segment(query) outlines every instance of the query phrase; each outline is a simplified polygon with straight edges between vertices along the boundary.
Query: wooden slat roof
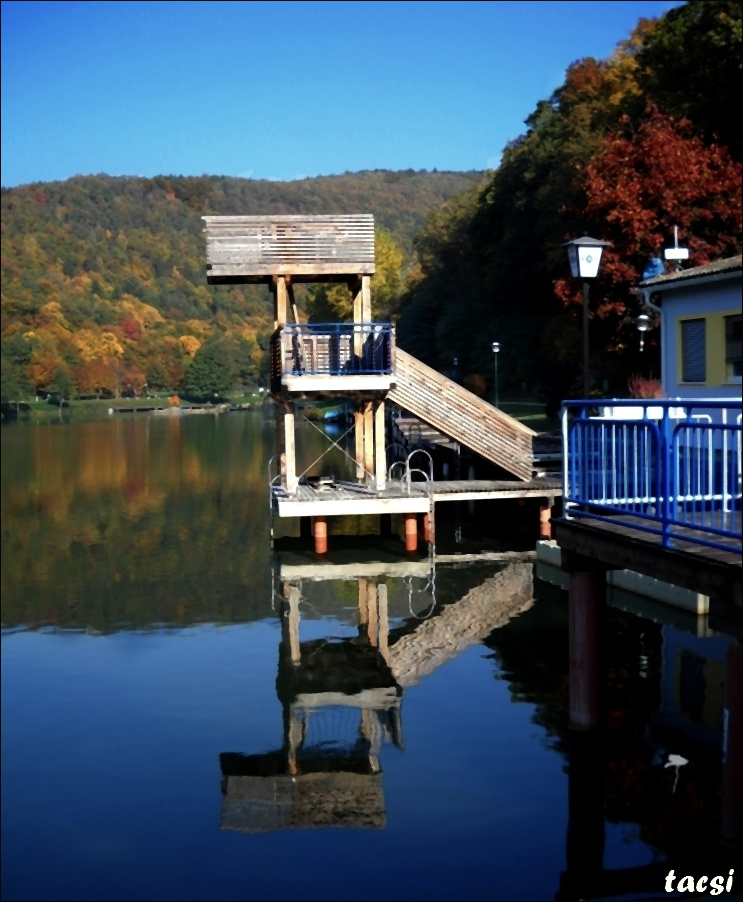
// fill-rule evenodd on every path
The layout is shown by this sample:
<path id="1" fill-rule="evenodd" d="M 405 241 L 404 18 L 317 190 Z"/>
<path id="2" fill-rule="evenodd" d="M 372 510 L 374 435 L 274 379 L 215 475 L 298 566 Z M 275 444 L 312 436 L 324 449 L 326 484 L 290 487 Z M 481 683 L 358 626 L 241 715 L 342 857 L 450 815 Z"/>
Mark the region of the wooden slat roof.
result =
<path id="1" fill-rule="evenodd" d="M 206 239 L 207 273 L 209 281 L 262 281 L 275 275 L 290 275 L 325 281 L 326 276 L 349 276 L 374 273 L 374 218 L 370 213 L 341 215 L 204 216 Z"/>

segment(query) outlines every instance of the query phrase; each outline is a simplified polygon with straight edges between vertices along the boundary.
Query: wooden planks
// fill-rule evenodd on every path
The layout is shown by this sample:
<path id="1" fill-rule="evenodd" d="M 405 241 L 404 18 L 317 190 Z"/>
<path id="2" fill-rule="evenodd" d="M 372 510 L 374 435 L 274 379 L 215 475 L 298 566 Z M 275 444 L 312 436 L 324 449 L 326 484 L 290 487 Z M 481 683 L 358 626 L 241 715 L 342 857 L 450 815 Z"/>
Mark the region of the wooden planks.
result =
<path id="1" fill-rule="evenodd" d="M 532 448 L 535 432 L 487 403 L 397 347 L 395 372 L 396 380 L 388 395 L 389 400 L 423 420 L 450 437 L 523 480 L 531 479 L 533 467 Z"/>
<path id="2" fill-rule="evenodd" d="M 204 216 L 206 239 L 207 270 L 209 278 L 264 278 L 273 274 L 296 275 L 369 275 L 374 273 L 374 217 L 370 214 L 351 214 L 347 215 Z"/>

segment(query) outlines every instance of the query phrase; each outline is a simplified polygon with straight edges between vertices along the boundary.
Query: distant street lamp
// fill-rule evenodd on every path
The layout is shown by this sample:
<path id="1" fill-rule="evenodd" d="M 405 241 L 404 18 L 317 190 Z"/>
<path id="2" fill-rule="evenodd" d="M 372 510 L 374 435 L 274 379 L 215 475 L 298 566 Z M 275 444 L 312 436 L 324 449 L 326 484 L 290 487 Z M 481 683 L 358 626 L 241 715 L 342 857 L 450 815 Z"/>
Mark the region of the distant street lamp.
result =
<path id="1" fill-rule="evenodd" d="M 589 320 L 588 316 L 589 302 L 589 279 L 595 278 L 598 274 L 603 248 L 611 245 L 611 243 L 584 236 L 562 244 L 568 249 L 568 254 L 572 276 L 583 280 L 582 291 L 583 299 L 583 400 L 588 398 L 591 383 L 589 361 Z"/>
<path id="2" fill-rule="evenodd" d="M 494 405 L 497 409 L 499 405 L 498 386 L 498 356 L 500 349 L 500 342 L 494 342 L 490 345 L 494 355 Z"/>
<path id="3" fill-rule="evenodd" d="M 644 333 L 649 329 L 651 324 L 650 317 L 645 314 L 641 314 L 636 318 L 635 323 L 637 328 L 640 333 L 640 352 L 644 351 Z"/>

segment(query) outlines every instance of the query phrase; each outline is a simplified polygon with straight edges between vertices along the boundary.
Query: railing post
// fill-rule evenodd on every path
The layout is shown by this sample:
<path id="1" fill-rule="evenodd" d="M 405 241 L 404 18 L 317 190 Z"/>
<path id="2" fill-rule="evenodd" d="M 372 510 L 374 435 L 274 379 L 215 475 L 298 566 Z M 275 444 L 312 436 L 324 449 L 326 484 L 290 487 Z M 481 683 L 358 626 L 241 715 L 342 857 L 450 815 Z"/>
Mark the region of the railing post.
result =
<path id="1" fill-rule="evenodd" d="M 670 541 L 670 532 L 672 505 L 676 487 L 675 471 L 677 462 L 672 458 L 673 446 L 673 434 L 672 423 L 669 413 L 669 409 L 666 405 L 662 410 L 663 420 L 663 426 L 661 430 L 659 454 L 659 466 L 661 474 L 662 497 L 661 504 L 662 519 L 661 526 L 661 539 L 663 547 L 669 547 Z"/>

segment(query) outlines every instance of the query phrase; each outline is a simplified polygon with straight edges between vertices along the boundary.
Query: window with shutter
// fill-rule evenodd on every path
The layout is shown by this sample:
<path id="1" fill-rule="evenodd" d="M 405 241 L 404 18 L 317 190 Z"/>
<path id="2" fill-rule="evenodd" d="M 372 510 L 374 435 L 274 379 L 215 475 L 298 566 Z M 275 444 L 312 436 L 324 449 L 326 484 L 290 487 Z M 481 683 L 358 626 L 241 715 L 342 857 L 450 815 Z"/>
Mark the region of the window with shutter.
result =
<path id="1" fill-rule="evenodd" d="M 689 382 L 702 383 L 706 381 L 706 323 L 705 319 L 681 321 L 682 365 L 682 382 Z"/>
<path id="2" fill-rule="evenodd" d="M 741 315 L 725 316 L 726 367 L 726 381 L 731 382 L 741 382 L 742 379 L 741 374 L 741 348 L 742 344 L 741 335 L 741 325 L 742 319 Z"/>

